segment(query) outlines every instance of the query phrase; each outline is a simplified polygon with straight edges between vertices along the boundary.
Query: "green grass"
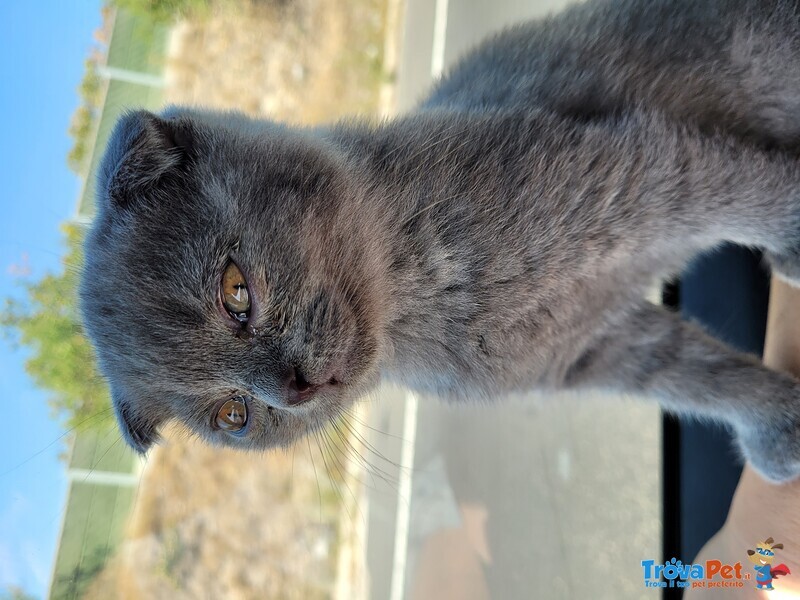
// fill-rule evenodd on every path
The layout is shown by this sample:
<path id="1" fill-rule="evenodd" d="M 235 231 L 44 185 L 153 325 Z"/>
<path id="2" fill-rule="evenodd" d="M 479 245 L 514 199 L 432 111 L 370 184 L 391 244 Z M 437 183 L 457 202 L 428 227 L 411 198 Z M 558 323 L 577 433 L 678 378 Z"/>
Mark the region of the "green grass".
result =
<path id="1" fill-rule="evenodd" d="M 170 22 L 182 16 L 186 17 L 201 18 L 208 15 L 214 2 L 210 0 L 112 0 L 112 5 L 116 6 L 139 16 L 151 18 L 159 22 Z"/>
<path id="2" fill-rule="evenodd" d="M 70 486 L 63 529 L 56 557 L 50 599 L 80 598 L 114 552 L 122 538 L 125 524 L 135 501 L 136 487 L 97 484 L 76 480 Z M 159 76 L 163 71 L 168 29 L 149 20 L 119 11 L 116 18 L 108 55 L 108 67 Z M 79 215 L 90 216 L 95 212 L 96 175 L 107 142 L 119 117 L 128 110 L 142 108 L 156 111 L 163 103 L 162 90 L 112 79 L 109 83 L 101 118 L 97 126 L 97 135 L 79 208 Z M 115 425 L 112 429 L 84 431 L 76 437 L 70 462 L 70 468 L 133 474 L 137 459 L 120 437 Z"/>
<path id="3" fill-rule="evenodd" d="M 106 430 L 86 430 L 79 433 L 76 437 L 70 462 L 70 468 L 125 473 L 132 473 L 138 460 L 122 439 L 116 424 L 111 424 Z"/>
<path id="4" fill-rule="evenodd" d="M 101 570 L 121 539 L 125 520 L 131 509 L 135 496 L 135 489 L 75 482 L 71 486 L 64 526 L 55 567 L 50 598 L 56 600 L 79 598 L 94 578 Z"/>
<path id="5" fill-rule="evenodd" d="M 124 11 L 118 11 L 114 25 L 114 31 L 108 51 L 108 65 L 118 68 L 155 75 L 161 74 L 164 68 L 164 62 L 169 29 L 167 25 L 156 23 L 149 19 Z"/>
<path id="6" fill-rule="evenodd" d="M 109 48 L 107 66 L 157 76 L 163 73 L 169 29 L 164 24 L 156 24 L 151 20 L 122 11 L 118 11 Z M 115 80 L 110 80 L 88 169 L 86 181 L 79 203 L 78 214 L 83 217 L 92 217 L 95 211 L 96 177 L 107 142 L 119 117 L 128 110 L 142 108 L 150 110 L 158 110 L 163 104 L 162 89 Z"/>
<path id="7" fill-rule="evenodd" d="M 136 109 L 158 110 L 164 104 L 161 89 L 114 80 L 110 82 L 106 102 L 98 128 L 97 138 L 86 182 L 79 205 L 79 216 L 90 217 L 96 213 L 96 178 L 105 147 L 117 121 L 126 111 Z"/>

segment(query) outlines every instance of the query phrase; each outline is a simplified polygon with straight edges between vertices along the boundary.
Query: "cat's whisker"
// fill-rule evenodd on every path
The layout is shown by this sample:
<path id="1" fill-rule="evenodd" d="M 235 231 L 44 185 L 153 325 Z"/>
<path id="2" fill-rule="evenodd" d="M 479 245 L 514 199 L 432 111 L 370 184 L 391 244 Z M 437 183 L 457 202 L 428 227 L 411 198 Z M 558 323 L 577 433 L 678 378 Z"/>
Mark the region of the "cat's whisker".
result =
<path id="1" fill-rule="evenodd" d="M 321 489 L 320 485 L 317 471 L 313 457 L 313 453 L 311 449 L 310 441 L 310 436 L 306 435 L 305 439 L 308 449 L 313 471 L 314 471 L 318 494 L 319 504 L 319 522 L 322 523 L 322 498 Z"/>
<path id="2" fill-rule="evenodd" d="M 371 489 L 378 489 L 375 477 L 377 477 L 396 492 L 399 492 L 398 482 L 393 480 L 389 474 L 367 460 L 345 435 L 339 429 L 336 423 L 334 427 L 347 450 L 353 458 L 364 470 L 370 478 L 371 482 Z M 359 479 L 363 486 L 367 484 Z"/>
<path id="3" fill-rule="evenodd" d="M 342 423 L 359 443 L 367 450 L 390 465 L 402 472 L 404 470 L 408 472 L 413 471 L 413 468 L 403 466 L 386 457 L 371 444 L 350 424 L 346 421 L 343 420 Z M 388 477 L 392 477 L 387 472 L 371 463 L 369 463 L 373 468 L 377 469 Z"/>
<path id="4" fill-rule="evenodd" d="M 356 414 L 356 413 L 349 410 L 345 409 L 346 414 L 352 419 L 363 427 L 367 428 L 374 432 L 390 438 L 396 439 L 404 442 L 406 440 L 403 436 L 391 433 L 372 426 L 367 423 Z"/>
<path id="5" fill-rule="evenodd" d="M 343 460 L 349 464 L 353 457 L 357 455 L 349 441 L 341 435 L 338 429 L 334 429 L 335 438 L 338 438 L 344 448 L 344 451 L 335 441 L 332 434 L 330 437 L 331 441 L 341 455 Z M 353 481 L 359 488 L 370 489 L 369 484 L 359 476 L 353 472 L 353 469 L 343 465 L 342 468 L 346 477 L 345 481 L 350 490 L 349 481 Z M 362 521 L 366 525 L 366 517 L 363 512 L 359 503 L 357 495 L 351 489 L 350 494 Z M 375 486 L 375 481 L 368 469 L 363 469 L 368 475 L 372 481 L 372 485 Z M 357 458 L 356 465 L 363 466 Z"/>
<path id="6" fill-rule="evenodd" d="M 350 496 L 363 521 L 366 522 L 363 514 L 360 508 L 357 497 L 350 486 L 348 479 L 348 469 L 341 463 L 339 448 L 328 433 L 327 429 L 322 429 L 323 438 L 332 455 L 332 460 L 338 464 L 337 471 L 339 476 L 347 489 Z M 348 503 L 342 495 L 342 503 L 348 515 L 349 520 L 352 524 L 353 517 L 348 506 Z"/>
<path id="7" fill-rule="evenodd" d="M 339 497 L 340 505 L 347 506 L 344 497 L 331 467 L 328 463 L 323 447 L 324 439 L 324 429 L 315 429 L 313 433 L 315 437 L 325 469 L 327 481 L 332 485 Z M 343 478 L 337 467 L 337 472 L 340 478 Z M 349 513 L 349 508 L 348 510 L 348 518 L 353 518 Z"/>

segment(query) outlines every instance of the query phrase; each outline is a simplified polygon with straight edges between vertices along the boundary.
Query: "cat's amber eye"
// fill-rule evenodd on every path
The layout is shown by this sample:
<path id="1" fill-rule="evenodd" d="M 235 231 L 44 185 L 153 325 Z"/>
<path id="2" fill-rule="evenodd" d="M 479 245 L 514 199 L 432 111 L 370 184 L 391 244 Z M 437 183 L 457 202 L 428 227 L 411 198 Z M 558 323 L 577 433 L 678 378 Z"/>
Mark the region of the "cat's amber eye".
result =
<path id="1" fill-rule="evenodd" d="M 214 427 L 220 430 L 232 433 L 239 433 L 244 429 L 247 423 L 247 405 L 243 397 L 236 397 L 228 400 L 219 407 L 213 421 Z"/>
<path id="2" fill-rule="evenodd" d="M 243 323 L 248 321 L 251 305 L 249 292 L 246 279 L 237 265 L 231 261 L 227 265 L 223 274 L 222 281 L 221 293 L 223 305 L 233 318 Z"/>

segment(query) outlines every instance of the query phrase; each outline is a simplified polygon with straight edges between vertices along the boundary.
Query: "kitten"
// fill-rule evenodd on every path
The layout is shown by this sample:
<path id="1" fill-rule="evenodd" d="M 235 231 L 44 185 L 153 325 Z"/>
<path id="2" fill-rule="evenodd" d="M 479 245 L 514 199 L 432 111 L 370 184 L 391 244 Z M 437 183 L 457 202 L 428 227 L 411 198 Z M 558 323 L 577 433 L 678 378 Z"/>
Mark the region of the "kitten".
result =
<path id="1" fill-rule="evenodd" d="M 379 125 L 346 123 L 315 129 L 294 128 L 237 115 L 172 107 L 161 115 L 133 112 L 118 123 L 99 173 L 99 211 L 88 238 L 81 293 L 83 317 L 107 378 L 123 433 L 134 449 L 147 451 L 164 420 L 178 419 L 211 442 L 249 449 L 284 445 L 342 413 L 354 399 L 385 377 L 442 397 L 488 399 L 534 388 L 602 388 L 652 396 L 669 410 L 722 420 L 737 430 L 744 454 L 764 476 L 780 482 L 800 475 L 800 383 L 730 349 L 676 316 L 643 300 L 656 278 L 679 271 L 695 254 L 727 241 L 764 248 L 781 276 L 800 282 L 800 19 L 796 0 L 622 0 L 593 2 L 495 36 L 464 58 L 413 113 Z"/>

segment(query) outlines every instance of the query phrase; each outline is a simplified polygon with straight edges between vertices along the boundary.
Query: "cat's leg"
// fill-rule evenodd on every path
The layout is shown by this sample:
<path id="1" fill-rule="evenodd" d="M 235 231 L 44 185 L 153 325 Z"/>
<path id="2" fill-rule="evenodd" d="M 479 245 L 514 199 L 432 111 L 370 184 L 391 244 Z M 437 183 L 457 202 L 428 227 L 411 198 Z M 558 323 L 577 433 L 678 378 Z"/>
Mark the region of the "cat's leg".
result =
<path id="1" fill-rule="evenodd" d="M 696 325 L 683 321 L 679 316 L 651 304 L 643 304 L 609 332 L 594 341 L 564 375 L 563 384 L 569 388 L 597 387 L 653 397 L 667 410 L 727 422 L 736 430 L 743 454 L 764 476 L 775 481 L 783 481 L 800 476 L 800 382 L 790 376 L 767 369 L 756 357 L 737 352 L 706 334 Z"/>

